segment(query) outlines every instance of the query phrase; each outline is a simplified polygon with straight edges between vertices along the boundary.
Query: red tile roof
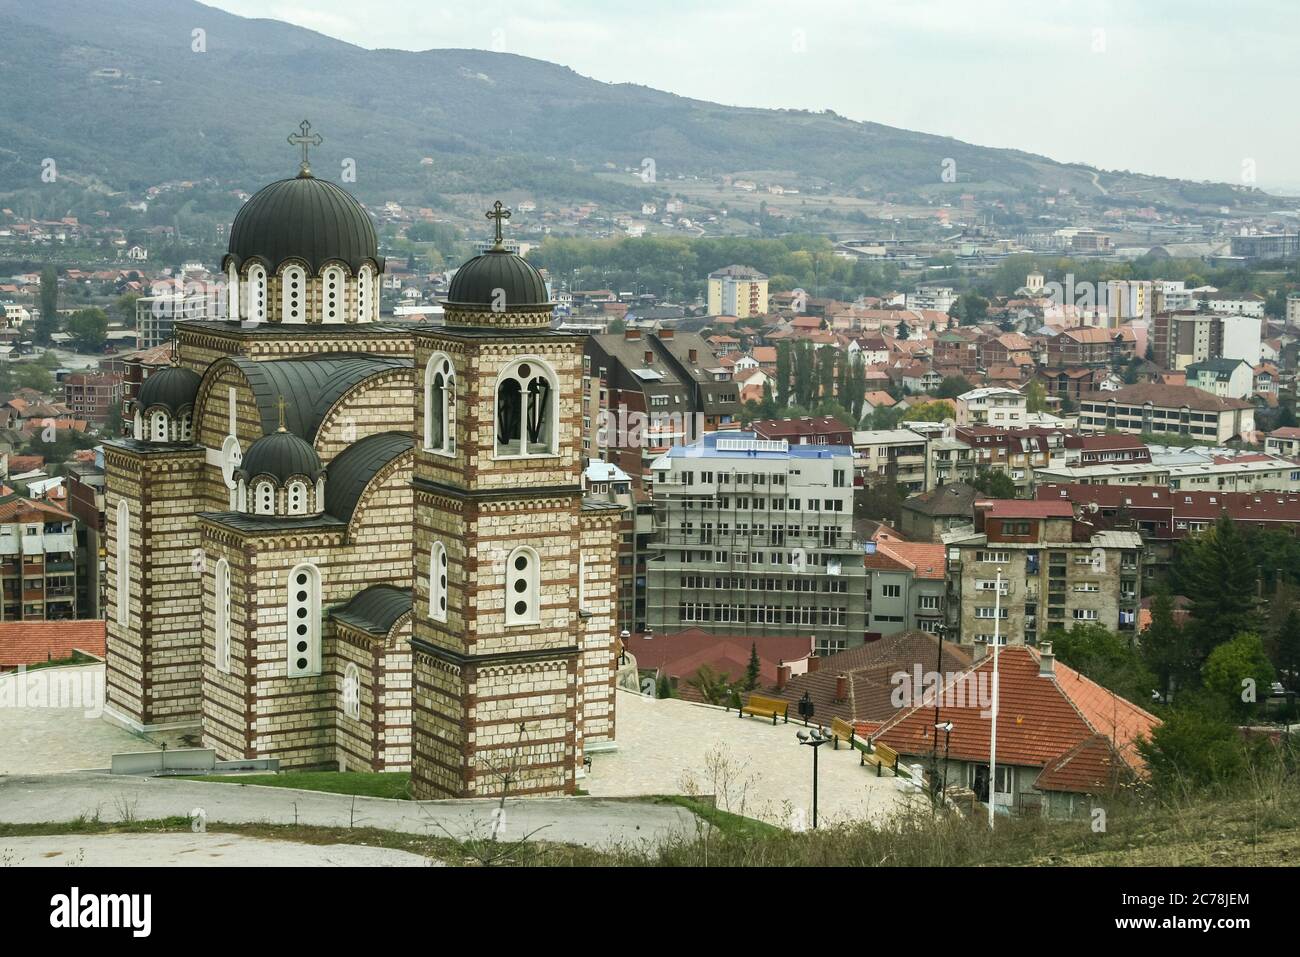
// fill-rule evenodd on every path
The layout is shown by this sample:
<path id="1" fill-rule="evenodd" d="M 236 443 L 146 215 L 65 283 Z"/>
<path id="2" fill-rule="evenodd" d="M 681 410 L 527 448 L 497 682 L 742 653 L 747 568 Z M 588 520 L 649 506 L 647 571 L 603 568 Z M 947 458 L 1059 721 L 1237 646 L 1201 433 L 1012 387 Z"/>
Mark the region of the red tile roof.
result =
<path id="1" fill-rule="evenodd" d="M 73 650 L 79 650 L 101 658 L 106 654 L 105 621 L 101 619 L 52 621 L 0 622 L 0 670 L 12 669 L 22 665 L 31 665 L 71 657 Z"/>

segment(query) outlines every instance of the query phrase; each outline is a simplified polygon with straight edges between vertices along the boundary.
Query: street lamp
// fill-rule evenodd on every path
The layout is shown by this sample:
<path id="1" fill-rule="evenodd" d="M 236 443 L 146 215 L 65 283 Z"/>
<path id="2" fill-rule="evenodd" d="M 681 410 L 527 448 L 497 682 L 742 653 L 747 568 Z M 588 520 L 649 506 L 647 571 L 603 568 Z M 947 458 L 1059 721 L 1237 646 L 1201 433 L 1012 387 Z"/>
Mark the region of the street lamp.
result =
<path id="1" fill-rule="evenodd" d="M 943 678 L 942 665 L 943 639 L 947 629 L 946 625 L 941 622 L 935 626 L 936 643 L 937 647 L 935 672 L 936 680 L 934 691 L 934 723 L 935 727 L 932 752 L 931 783 L 932 801 L 937 799 L 938 755 L 938 734 L 940 727 L 940 701 Z"/>
<path id="2" fill-rule="evenodd" d="M 832 742 L 833 738 L 825 728 L 813 728 L 810 734 L 799 730 L 796 735 L 800 744 L 809 746 L 813 748 L 813 792 L 812 815 L 812 827 L 816 830 L 818 822 L 818 750 L 821 746 Z"/>
<path id="3" fill-rule="evenodd" d="M 943 775 L 942 784 L 938 793 L 946 800 L 946 779 L 947 775 L 951 732 L 954 726 L 950 720 L 936 725 L 936 736 L 939 729 L 945 733 Z"/>

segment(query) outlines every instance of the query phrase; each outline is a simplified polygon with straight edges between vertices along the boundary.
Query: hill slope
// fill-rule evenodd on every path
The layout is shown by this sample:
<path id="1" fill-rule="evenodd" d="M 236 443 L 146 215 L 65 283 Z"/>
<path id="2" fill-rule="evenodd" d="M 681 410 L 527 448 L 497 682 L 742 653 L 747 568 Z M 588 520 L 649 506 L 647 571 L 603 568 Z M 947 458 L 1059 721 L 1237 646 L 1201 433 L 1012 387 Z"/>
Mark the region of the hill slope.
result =
<path id="1" fill-rule="evenodd" d="M 554 64 L 507 54 L 465 50 L 369 51 L 281 22 L 240 18 L 188 0 L 0 0 L 0 89 L 7 91 L 0 119 L 0 192 L 38 185 L 41 159 L 52 156 L 73 183 L 131 190 L 171 179 L 212 179 L 248 188 L 292 171 L 294 156 L 284 139 L 306 115 L 326 138 L 313 163 L 334 179 L 345 157 L 357 161 L 356 192 L 369 199 L 477 191 L 504 183 L 556 199 L 632 190 L 594 177 L 610 162 L 623 169 L 653 156 L 660 176 L 777 170 L 834 184 L 837 191 L 1034 194 L 1066 188 L 1100 198 L 1093 170 L 1011 150 L 994 149 L 819 113 L 725 107 L 636 86 L 601 83 Z M 1222 200 L 1226 190 L 1162 179 L 1104 173 L 1099 178 L 1110 199 L 1141 190 L 1140 201 L 1183 205 Z M 957 183 L 941 185 L 940 168 L 946 157 L 956 161 Z M 206 30 L 206 52 L 192 50 L 194 28 Z"/>

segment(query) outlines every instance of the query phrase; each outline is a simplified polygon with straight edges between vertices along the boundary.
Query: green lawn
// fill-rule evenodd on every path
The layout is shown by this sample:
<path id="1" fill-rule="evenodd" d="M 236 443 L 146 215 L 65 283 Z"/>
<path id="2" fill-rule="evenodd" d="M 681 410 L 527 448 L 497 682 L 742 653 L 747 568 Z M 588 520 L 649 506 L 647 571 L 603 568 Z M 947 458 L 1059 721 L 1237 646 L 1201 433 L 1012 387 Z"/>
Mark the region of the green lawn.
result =
<path id="1" fill-rule="evenodd" d="M 305 771 L 267 774 L 185 776 L 190 780 L 237 785 L 252 785 L 289 788 L 365 796 L 407 800 L 411 799 L 408 772 L 351 772 Z"/>

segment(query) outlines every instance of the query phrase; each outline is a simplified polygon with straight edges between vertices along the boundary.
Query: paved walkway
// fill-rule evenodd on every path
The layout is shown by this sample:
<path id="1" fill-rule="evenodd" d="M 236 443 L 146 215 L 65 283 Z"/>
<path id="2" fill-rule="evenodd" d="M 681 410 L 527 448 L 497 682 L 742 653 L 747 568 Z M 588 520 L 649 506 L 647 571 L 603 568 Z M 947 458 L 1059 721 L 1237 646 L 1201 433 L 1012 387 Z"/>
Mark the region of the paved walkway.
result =
<path id="1" fill-rule="evenodd" d="M 438 865 L 428 858 L 402 850 L 342 844 L 313 845 L 228 834 L 170 833 L 166 834 L 96 835 L 59 835 L 0 839 L 0 866 L 73 867 L 173 866 L 184 867 L 312 866 L 318 867 L 393 866 L 418 867 Z"/>
<path id="2" fill-rule="evenodd" d="M 794 720 L 776 725 L 756 718 L 739 718 L 735 712 L 675 699 L 656 699 L 620 689 L 616 704 L 617 751 L 593 754 L 593 768 L 581 785 L 594 796 L 627 796 L 672 793 L 716 794 L 718 807 L 783 826 L 798 828 L 811 823 L 813 749 L 797 744 L 796 733 L 803 727 Z M 873 769 L 860 767 L 858 752 L 843 747 L 837 752 L 829 745 L 819 748 L 819 824 L 850 820 L 882 820 L 917 798 L 899 788 L 899 781 L 889 776 L 877 778 Z"/>
<path id="3" fill-rule="evenodd" d="M 498 804 L 494 799 L 418 802 L 351 796 L 274 787 L 250 786 L 87 772 L 0 777 L 0 821 L 18 823 L 69 821 L 82 817 L 104 821 L 142 820 L 191 815 L 200 808 L 210 822 L 300 824 L 339 827 L 372 827 L 406 833 L 454 837 L 459 840 L 490 837 Z M 517 840 L 529 835 L 534 839 L 601 847 L 652 844 L 675 832 L 693 834 L 695 817 L 677 806 L 592 798 L 528 798 L 508 800 L 500 838 Z"/>

